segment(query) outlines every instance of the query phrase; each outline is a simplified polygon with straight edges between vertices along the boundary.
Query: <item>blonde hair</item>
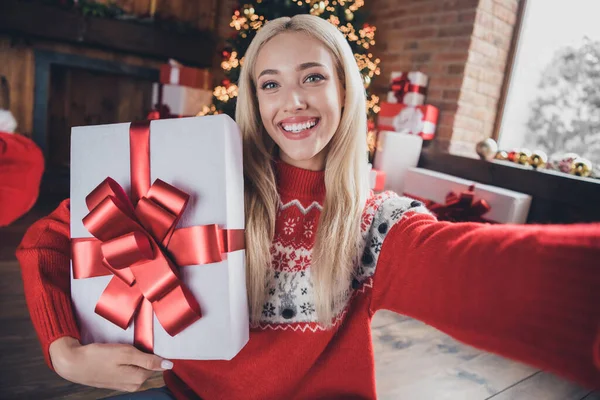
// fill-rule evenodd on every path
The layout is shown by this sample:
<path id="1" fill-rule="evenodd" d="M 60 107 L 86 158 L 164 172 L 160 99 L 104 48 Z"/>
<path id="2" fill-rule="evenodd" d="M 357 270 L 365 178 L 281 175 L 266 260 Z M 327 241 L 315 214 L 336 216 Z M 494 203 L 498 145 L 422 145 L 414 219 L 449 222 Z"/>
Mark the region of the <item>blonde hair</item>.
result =
<path id="1" fill-rule="evenodd" d="M 326 194 L 316 234 L 311 263 L 312 280 L 315 296 L 315 306 L 319 323 L 326 327 L 332 327 L 335 310 L 346 300 L 356 265 L 364 248 L 364 243 L 360 232 L 361 216 L 369 190 L 367 177 L 366 104 L 363 82 L 352 51 L 341 32 L 327 21 L 313 15 L 297 15 L 293 17 L 283 17 L 270 21 L 257 33 L 246 53 L 238 84 L 239 88 L 236 110 L 236 120 L 242 132 L 244 165 L 246 226 L 246 240 L 249 245 L 246 250 L 247 282 L 251 322 L 258 323 L 266 296 L 267 285 L 272 276 L 270 247 L 274 237 L 276 214 L 280 202 L 272 161 L 278 149 L 262 125 L 256 93 L 255 66 L 258 53 L 264 44 L 278 34 L 286 32 L 299 32 L 309 35 L 324 44 L 333 56 L 338 76 L 345 89 L 345 100 L 339 125 L 330 142 L 325 169 Z"/>

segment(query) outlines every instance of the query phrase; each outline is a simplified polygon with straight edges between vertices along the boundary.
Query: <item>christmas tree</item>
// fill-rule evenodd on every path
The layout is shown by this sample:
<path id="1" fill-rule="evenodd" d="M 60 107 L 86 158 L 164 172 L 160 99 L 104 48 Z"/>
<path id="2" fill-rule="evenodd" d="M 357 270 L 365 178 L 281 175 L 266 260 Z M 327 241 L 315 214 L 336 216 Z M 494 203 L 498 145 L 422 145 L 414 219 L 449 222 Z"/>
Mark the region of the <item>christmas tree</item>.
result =
<path id="1" fill-rule="evenodd" d="M 258 0 L 244 3 L 241 8 L 234 10 L 230 26 L 235 29 L 225 48 L 222 53 L 223 58 L 221 65 L 225 73 L 226 78 L 214 89 L 212 106 L 203 108 L 201 115 L 221 113 L 225 113 L 234 118 L 237 93 L 237 84 L 241 65 L 244 59 L 244 55 L 256 33 L 267 21 L 281 17 L 309 13 L 325 19 L 334 25 L 344 34 L 352 49 L 363 78 L 365 89 L 368 89 L 372 79 L 375 75 L 379 75 L 379 59 L 374 59 L 371 49 L 375 43 L 374 39 L 376 28 L 365 21 L 367 14 L 363 8 L 365 0 L 295 0 Z M 367 94 L 367 112 L 371 118 L 379 111 L 378 96 Z"/>

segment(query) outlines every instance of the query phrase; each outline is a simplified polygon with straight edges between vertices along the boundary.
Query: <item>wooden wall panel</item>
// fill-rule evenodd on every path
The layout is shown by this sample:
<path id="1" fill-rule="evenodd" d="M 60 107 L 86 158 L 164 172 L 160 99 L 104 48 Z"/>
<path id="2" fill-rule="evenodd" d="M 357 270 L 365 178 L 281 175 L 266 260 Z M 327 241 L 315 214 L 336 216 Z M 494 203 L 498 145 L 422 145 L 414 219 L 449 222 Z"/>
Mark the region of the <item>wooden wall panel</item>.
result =
<path id="1" fill-rule="evenodd" d="M 34 49 L 41 49 L 63 53 L 72 54 L 103 60 L 113 61 L 131 65 L 152 68 L 158 68 L 162 63 L 156 60 L 132 55 L 110 52 L 66 44 L 31 40 L 27 45 L 22 43 L 12 43 L 9 36 L 0 36 L 0 75 L 4 75 L 8 80 L 11 92 L 11 109 L 18 123 L 18 131 L 30 137 L 33 126 L 34 84 L 34 74 L 35 70 Z"/>
<path id="2" fill-rule="evenodd" d="M 63 67 L 54 69 L 52 73 L 51 92 L 50 92 L 48 141 L 49 145 L 48 160 L 48 165 L 54 167 L 68 167 L 70 163 L 70 137 L 71 127 L 78 126 L 107 124 L 143 120 L 151 108 L 151 82 L 124 76 Z"/>
<path id="3" fill-rule="evenodd" d="M 34 48 L 84 56 L 106 60 L 121 62 L 131 65 L 157 68 L 161 63 L 153 59 L 119 53 L 115 53 L 62 43 L 55 43 L 30 39 L 26 42 L 13 43 L 13 38 L 7 35 L 0 35 L 0 74 L 7 77 L 11 90 L 11 109 L 19 125 L 18 131 L 30 136 L 33 126 L 34 66 Z M 232 30 L 229 26 L 232 8 L 237 4 L 237 0 L 157 0 L 157 11 L 165 15 L 171 15 L 176 18 L 195 23 L 200 28 L 212 29 L 223 40 L 231 35 Z M 129 11 L 141 14 L 149 12 L 150 0 L 117 0 L 118 4 Z M 220 67 L 221 58 L 218 50 L 212 60 L 214 80 L 213 84 L 217 84 L 224 76 Z"/>

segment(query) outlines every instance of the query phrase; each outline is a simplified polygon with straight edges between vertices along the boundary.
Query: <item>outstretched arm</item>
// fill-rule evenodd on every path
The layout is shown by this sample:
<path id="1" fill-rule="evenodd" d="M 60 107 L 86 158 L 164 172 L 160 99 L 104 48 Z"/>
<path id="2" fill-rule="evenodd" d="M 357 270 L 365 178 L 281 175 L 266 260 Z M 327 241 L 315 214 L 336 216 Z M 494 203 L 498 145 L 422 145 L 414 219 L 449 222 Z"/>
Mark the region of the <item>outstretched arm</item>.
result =
<path id="1" fill-rule="evenodd" d="M 502 225 L 438 222 L 430 215 L 413 213 L 409 211 L 392 226 L 385 236 L 377 262 L 370 310 L 387 309 L 416 318 L 470 345 L 548 370 L 593 388 L 600 387 L 600 224 L 554 225 Z"/>

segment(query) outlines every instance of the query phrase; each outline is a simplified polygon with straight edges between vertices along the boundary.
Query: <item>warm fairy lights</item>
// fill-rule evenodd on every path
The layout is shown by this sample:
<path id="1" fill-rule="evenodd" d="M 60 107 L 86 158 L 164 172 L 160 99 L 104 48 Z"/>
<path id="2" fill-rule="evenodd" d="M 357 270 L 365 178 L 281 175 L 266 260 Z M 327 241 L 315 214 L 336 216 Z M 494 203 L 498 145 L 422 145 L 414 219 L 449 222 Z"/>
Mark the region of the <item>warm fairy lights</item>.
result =
<path id="1" fill-rule="evenodd" d="M 360 39 L 357 40 L 357 44 L 361 46 L 366 49 L 369 49 L 370 46 L 374 46 L 375 44 L 374 36 L 375 36 L 376 27 L 365 24 L 363 28 L 359 30 Z"/>
<path id="2" fill-rule="evenodd" d="M 375 75 L 380 75 L 380 70 L 378 66 L 380 62 L 378 58 L 374 60 L 371 59 L 372 55 L 370 52 L 368 55 L 360 54 L 354 54 L 358 67 L 361 72 L 365 73 L 365 70 L 367 70 L 366 73 L 371 79 Z"/>
<path id="3" fill-rule="evenodd" d="M 228 59 L 221 62 L 221 66 L 223 70 L 228 71 L 239 66 L 240 62 L 237 58 L 237 53 L 236 51 L 232 51 Z"/>
<path id="4" fill-rule="evenodd" d="M 213 94 L 219 101 L 225 102 L 229 101 L 232 97 L 237 97 L 238 93 L 238 88 L 236 84 L 231 84 L 227 86 L 218 86 L 214 89 Z"/>
<path id="5" fill-rule="evenodd" d="M 232 27 L 239 31 L 245 26 L 247 26 L 247 18 L 243 16 L 241 16 L 239 11 L 237 9 L 232 17 L 232 20 L 230 26 Z"/>
<path id="6" fill-rule="evenodd" d="M 354 26 L 350 23 L 345 24 L 347 25 L 342 25 L 338 26 L 338 28 L 350 42 L 354 42 L 358 40 L 358 35 L 357 37 L 356 32 Z"/>
<path id="7" fill-rule="evenodd" d="M 354 55 L 359 69 L 363 77 L 365 90 L 370 86 L 373 77 L 380 74 L 379 59 L 373 58 L 373 54 L 358 54 L 363 51 L 371 49 L 375 44 L 375 36 L 376 28 L 365 22 L 360 29 L 352 24 L 355 17 L 354 13 L 365 4 L 364 0 L 291 0 L 291 2 L 306 10 L 310 9 L 310 14 L 322 17 L 340 30 L 356 52 Z M 251 4 L 245 4 L 233 14 L 230 25 L 237 30 L 240 38 L 246 39 L 252 30 L 260 30 L 267 21 L 266 17 L 257 14 L 254 5 L 259 4 L 263 1 L 261 0 Z M 238 87 L 226 80 L 220 85 L 215 88 L 213 94 L 216 100 L 227 102 L 238 95 Z M 243 59 L 239 60 L 237 51 L 224 51 L 221 66 L 226 73 L 231 73 L 242 65 Z M 378 96 L 370 95 L 367 99 L 367 110 L 370 115 L 377 114 L 380 110 Z M 214 105 L 204 108 L 199 114 L 204 115 L 221 112 Z"/>
<path id="8" fill-rule="evenodd" d="M 368 97 L 366 102 L 367 106 L 367 112 L 371 114 L 371 111 L 376 114 L 379 113 L 380 109 L 379 102 L 379 97 L 375 95 L 371 95 L 369 99 Z"/>
<path id="9" fill-rule="evenodd" d="M 339 26 L 340 22 L 339 18 L 338 17 L 334 15 L 330 15 L 327 20 L 331 23 L 336 26 Z"/>

